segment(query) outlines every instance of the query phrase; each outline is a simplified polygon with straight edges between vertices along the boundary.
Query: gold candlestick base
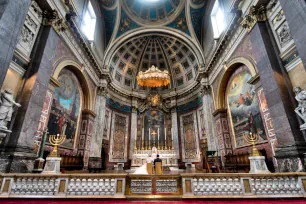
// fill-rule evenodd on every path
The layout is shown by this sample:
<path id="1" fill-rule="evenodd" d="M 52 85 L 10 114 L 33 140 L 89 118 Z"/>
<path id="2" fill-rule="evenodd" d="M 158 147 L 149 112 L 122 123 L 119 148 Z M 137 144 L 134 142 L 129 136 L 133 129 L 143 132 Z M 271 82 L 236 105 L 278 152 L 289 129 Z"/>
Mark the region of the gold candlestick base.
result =
<path id="1" fill-rule="evenodd" d="M 50 157 L 59 157 L 58 146 L 64 142 L 66 138 L 66 136 L 65 135 L 61 135 L 57 134 L 58 135 L 51 135 L 49 136 L 49 140 L 50 144 L 54 145 L 53 146 L 53 149 L 51 153 L 47 156 Z"/>

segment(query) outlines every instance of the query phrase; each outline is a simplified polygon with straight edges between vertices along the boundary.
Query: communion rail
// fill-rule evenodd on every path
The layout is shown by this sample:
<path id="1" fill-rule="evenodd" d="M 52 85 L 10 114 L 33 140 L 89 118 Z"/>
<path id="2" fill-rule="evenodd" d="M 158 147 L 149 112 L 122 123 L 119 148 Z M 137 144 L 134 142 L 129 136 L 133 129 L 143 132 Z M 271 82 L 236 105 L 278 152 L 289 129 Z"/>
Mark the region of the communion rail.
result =
<path id="1" fill-rule="evenodd" d="M 159 175 L 136 175 L 124 173 L 105 173 L 101 174 L 61 174 L 57 175 L 37 174 L 0 174 L 0 198 L 139 198 L 162 198 L 181 198 L 185 199 L 194 198 L 291 198 L 301 198 L 306 197 L 306 173 L 277 173 L 269 174 L 225 173 L 208 174 L 202 173 L 183 173 Z"/>

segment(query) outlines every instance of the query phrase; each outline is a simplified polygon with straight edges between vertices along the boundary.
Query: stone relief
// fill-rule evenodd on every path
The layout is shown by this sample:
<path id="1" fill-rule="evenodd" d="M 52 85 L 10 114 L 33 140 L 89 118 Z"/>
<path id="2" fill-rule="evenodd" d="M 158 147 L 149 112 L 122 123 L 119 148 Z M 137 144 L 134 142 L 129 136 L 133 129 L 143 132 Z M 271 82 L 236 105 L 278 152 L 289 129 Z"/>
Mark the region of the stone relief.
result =
<path id="1" fill-rule="evenodd" d="M 7 123 L 11 121 L 11 118 L 14 111 L 14 106 L 21 107 L 21 105 L 20 104 L 15 102 L 13 98 L 13 95 L 11 91 L 12 90 L 6 89 L 5 90 L 2 94 L 1 92 L 0 101 L 0 131 L 5 132 L 10 132 L 7 127 Z"/>
<path id="2" fill-rule="evenodd" d="M 286 21 L 285 24 L 284 22 L 280 28 L 279 28 L 277 32 L 279 39 L 281 47 L 283 47 L 292 39 L 289 27 Z"/>
<path id="3" fill-rule="evenodd" d="M 298 102 L 298 106 L 295 110 L 295 111 L 299 117 L 303 120 L 304 124 L 300 125 L 300 129 L 302 130 L 306 130 L 306 90 L 302 90 L 300 87 L 296 87 L 292 90 L 295 92 L 295 98 Z"/>

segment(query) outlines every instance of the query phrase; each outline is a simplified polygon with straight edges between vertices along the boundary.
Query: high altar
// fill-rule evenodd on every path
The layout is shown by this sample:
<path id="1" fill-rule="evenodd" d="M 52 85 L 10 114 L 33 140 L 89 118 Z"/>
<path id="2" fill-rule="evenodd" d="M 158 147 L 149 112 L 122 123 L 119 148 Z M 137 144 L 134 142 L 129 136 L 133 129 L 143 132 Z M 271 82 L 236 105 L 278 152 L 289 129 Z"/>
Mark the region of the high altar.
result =
<path id="1" fill-rule="evenodd" d="M 160 101 L 160 95 L 154 95 L 149 97 L 148 101 L 139 108 L 140 116 L 138 119 L 142 126 L 142 130 L 140 135 L 136 138 L 135 145 L 133 152 L 131 167 L 133 168 L 138 167 L 146 163 L 150 156 L 155 160 L 157 153 L 162 160 L 163 166 L 174 167 L 178 167 L 178 161 L 177 163 L 178 156 L 174 149 L 174 145 L 173 134 L 171 130 L 171 119 L 168 111 L 166 108 L 162 109 L 161 107 L 163 107 Z"/>

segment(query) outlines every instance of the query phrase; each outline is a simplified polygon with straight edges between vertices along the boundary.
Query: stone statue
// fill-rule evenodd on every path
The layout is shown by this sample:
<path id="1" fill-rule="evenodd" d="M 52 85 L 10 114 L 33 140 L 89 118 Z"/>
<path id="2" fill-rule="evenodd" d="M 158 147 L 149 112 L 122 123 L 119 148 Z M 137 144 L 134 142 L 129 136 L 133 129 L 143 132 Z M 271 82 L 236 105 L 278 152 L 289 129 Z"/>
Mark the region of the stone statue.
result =
<path id="1" fill-rule="evenodd" d="M 295 92 L 295 98 L 298 102 L 299 103 L 298 106 L 295 110 L 295 111 L 297 114 L 304 122 L 305 123 L 300 126 L 301 131 L 306 129 L 306 90 L 302 90 L 300 87 L 296 87 L 292 90 Z"/>
<path id="2" fill-rule="evenodd" d="M 7 122 L 11 121 L 12 114 L 14 110 L 13 109 L 14 105 L 18 106 L 18 107 L 22 106 L 20 104 L 15 102 L 13 98 L 13 96 L 11 90 L 7 89 L 5 89 L 5 91 L 1 93 L 0 100 L 0 131 L 2 130 L 7 131 Z"/>

